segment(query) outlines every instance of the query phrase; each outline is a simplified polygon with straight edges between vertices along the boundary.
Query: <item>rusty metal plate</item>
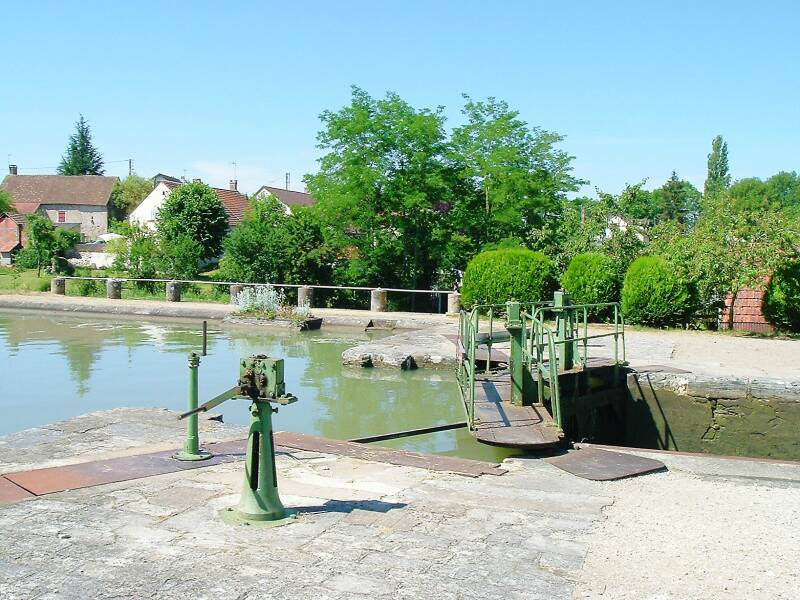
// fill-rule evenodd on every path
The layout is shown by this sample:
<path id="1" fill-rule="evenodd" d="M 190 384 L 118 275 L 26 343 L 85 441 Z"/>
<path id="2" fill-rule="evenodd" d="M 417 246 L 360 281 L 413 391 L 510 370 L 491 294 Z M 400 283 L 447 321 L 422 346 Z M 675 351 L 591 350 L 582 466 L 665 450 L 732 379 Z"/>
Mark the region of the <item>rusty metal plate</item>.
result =
<path id="1" fill-rule="evenodd" d="M 13 503 L 30 498 L 34 497 L 34 495 L 28 491 L 20 487 L 11 481 L 8 480 L 4 477 L 0 476 L 0 505 Z"/>
<path id="2" fill-rule="evenodd" d="M 172 458 L 175 450 L 115 458 L 7 474 L 3 476 L 12 483 L 23 488 L 36 496 L 52 493 L 118 482 L 193 469 L 241 460 L 244 458 L 245 440 L 207 444 L 205 447 L 215 454 L 212 458 L 202 461 L 178 461 Z"/>
<path id="3" fill-rule="evenodd" d="M 578 450 L 574 450 L 562 455 L 546 459 L 551 464 L 581 478 L 597 481 L 608 481 L 641 475 L 666 469 L 665 464 L 660 461 L 631 454 L 610 451 L 593 448 L 583 448 Z"/>
<path id="4" fill-rule="evenodd" d="M 502 475 L 508 471 L 493 463 L 436 455 L 431 455 L 364 444 L 336 440 L 292 432 L 277 432 L 274 437 L 276 446 L 351 457 L 359 459 L 386 463 L 401 466 L 408 466 L 475 477 L 485 474 Z"/>

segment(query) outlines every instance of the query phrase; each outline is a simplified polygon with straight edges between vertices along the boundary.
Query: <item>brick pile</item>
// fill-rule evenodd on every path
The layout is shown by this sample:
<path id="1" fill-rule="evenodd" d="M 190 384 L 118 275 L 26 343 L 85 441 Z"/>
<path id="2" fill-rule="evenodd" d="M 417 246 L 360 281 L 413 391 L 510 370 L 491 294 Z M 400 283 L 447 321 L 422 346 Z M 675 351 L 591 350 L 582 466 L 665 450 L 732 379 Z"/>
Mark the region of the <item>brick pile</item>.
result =
<path id="1" fill-rule="evenodd" d="M 763 310 L 765 290 L 742 288 L 737 292 L 735 300 L 732 293 L 726 297 L 725 304 L 721 317 L 720 328 L 724 330 L 735 330 L 768 333 L 774 332 L 775 328 L 764 316 Z"/>

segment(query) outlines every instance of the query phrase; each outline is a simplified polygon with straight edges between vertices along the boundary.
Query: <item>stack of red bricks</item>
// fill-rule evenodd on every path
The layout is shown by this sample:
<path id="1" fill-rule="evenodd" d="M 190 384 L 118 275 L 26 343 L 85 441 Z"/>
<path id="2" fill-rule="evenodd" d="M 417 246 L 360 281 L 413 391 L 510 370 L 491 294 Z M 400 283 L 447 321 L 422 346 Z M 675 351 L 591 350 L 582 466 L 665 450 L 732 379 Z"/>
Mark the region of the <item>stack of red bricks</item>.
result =
<path id="1" fill-rule="evenodd" d="M 738 291 L 735 297 L 731 293 L 726 297 L 725 304 L 721 317 L 720 329 L 728 329 L 758 332 L 772 332 L 776 329 L 764 316 L 763 310 L 765 290 L 743 288 Z"/>

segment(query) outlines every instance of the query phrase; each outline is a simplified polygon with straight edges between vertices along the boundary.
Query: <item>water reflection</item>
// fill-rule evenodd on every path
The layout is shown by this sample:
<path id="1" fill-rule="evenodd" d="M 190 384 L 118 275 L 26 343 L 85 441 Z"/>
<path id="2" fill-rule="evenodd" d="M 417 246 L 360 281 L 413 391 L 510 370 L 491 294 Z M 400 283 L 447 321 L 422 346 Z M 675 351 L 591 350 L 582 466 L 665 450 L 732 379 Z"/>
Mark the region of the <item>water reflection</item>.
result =
<path id="1" fill-rule="evenodd" d="M 187 369 L 186 354 L 201 347 L 200 323 L 171 321 L 143 322 L 137 319 L 60 316 L 0 311 L 0 406 L 5 416 L 0 422 L 0 434 L 41 425 L 87 412 L 122 406 L 166 407 L 177 411 L 185 406 Z M 209 356 L 203 358 L 200 370 L 201 401 L 235 384 L 240 356 L 266 354 L 285 358 L 287 389 L 298 396 L 301 402 L 282 409 L 276 419 L 276 428 L 345 439 L 464 420 L 453 372 L 444 370 L 408 372 L 380 369 L 360 369 L 341 366 L 341 351 L 368 337 L 364 332 L 331 330 L 319 332 L 259 331 L 244 327 L 209 326 Z M 475 443 L 466 430 L 459 430 L 382 443 L 416 450 L 490 459 L 501 457 L 508 453 Z M 228 422 L 247 423 L 248 415 L 245 401 L 231 401 L 221 407 Z"/>

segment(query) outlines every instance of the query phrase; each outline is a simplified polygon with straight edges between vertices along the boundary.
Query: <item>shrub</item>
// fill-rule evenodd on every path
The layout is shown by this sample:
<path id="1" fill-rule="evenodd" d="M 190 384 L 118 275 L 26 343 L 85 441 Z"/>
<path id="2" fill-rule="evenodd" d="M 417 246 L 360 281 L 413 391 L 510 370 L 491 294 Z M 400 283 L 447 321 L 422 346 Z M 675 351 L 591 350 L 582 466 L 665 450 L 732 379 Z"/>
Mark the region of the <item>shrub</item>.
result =
<path id="1" fill-rule="evenodd" d="M 274 318 L 280 311 L 285 302 L 283 291 L 267 285 L 253 288 L 245 288 L 235 296 L 234 301 L 237 313 L 250 314 L 262 314 L 270 318 Z"/>
<path id="2" fill-rule="evenodd" d="M 586 253 L 577 255 L 571 260 L 567 269 L 562 278 L 562 285 L 566 291 L 570 293 L 572 301 L 577 304 L 591 304 L 613 302 L 618 301 L 619 297 L 620 280 L 616 270 L 616 266 L 613 259 L 605 255 L 597 253 Z M 590 316 L 604 318 L 613 313 L 613 309 L 597 309 L 590 312 Z"/>
<path id="3" fill-rule="evenodd" d="M 625 277 L 622 294 L 622 309 L 625 316 L 630 322 L 654 326 L 680 325 L 686 322 L 694 307 L 694 296 L 691 284 L 679 275 L 673 266 L 664 257 L 647 256 L 639 258 L 632 263 Z"/>
<path id="4" fill-rule="evenodd" d="M 462 297 L 465 306 L 469 307 L 479 304 L 496 304 L 514 300 L 522 302 L 540 301 L 549 298 L 557 286 L 554 274 L 554 265 L 544 254 L 524 249 L 500 249 L 478 253 L 468 264 L 464 275 Z"/>
<path id="5" fill-rule="evenodd" d="M 764 314 L 770 321 L 779 328 L 797 332 L 800 331 L 800 261 L 795 261 L 781 267 L 773 274 L 767 287 L 764 303 Z"/>

